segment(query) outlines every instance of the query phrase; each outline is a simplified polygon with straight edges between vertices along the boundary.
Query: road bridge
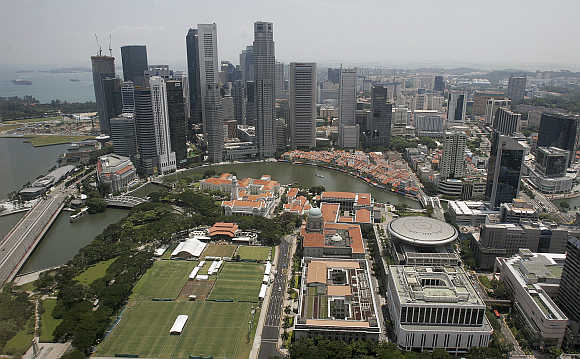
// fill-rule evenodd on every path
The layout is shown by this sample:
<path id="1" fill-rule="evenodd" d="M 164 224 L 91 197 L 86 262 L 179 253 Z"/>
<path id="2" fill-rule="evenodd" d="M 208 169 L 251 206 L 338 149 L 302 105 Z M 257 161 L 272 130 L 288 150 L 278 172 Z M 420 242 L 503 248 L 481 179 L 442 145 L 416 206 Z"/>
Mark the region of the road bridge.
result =
<path id="1" fill-rule="evenodd" d="M 131 196 L 118 196 L 114 197 L 106 198 L 105 201 L 106 201 L 108 206 L 113 207 L 132 208 L 140 204 L 147 202 L 148 201 L 142 198 Z"/>

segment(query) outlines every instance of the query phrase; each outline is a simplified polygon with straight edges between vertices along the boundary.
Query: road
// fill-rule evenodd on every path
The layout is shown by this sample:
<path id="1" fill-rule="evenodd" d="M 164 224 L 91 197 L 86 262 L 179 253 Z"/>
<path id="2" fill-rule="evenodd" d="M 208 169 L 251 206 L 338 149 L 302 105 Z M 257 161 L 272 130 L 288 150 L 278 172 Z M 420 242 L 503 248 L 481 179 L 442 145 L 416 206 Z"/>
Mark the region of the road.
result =
<path id="1" fill-rule="evenodd" d="M 289 261 L 289 253 L 290 245 L 289 241 L 293 240 L 293 236 L 285 236 L 282 240 L 279 246 L 279 254 L 276 266 L 276 271 L 272 285 L 271 297 L 268 305 L 266 319 L 261 336 L 261 345 L 258 359 L 268 359 L 273 356 L 278 355 L 277 346 L 280 330 L 280 326 L 283 309 L 282 308 L 286 294 L 286 286 Z"/>

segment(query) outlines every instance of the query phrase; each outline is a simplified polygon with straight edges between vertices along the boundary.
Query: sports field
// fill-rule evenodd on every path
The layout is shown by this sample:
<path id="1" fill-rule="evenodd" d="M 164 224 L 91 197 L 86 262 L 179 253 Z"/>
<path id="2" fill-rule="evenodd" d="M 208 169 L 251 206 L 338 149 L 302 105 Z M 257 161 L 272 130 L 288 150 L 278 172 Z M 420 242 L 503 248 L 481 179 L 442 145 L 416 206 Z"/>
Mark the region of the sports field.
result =
<path id="1" fill-rule="evenodd" d="M 160 260 L 162 261 L 156 261 L 153 265 L 137 283 L 134 288 L 130 299 L 171 298 L 173 299 L 177 297 L 187 280 L 189 275 L 198 262 L 190 261 Z"/>
<path id="2" fill-rule="evenodd" d="M 232 257 L 234 253 L 237 246 L 235 245 L 220 245 L 212 243 L 210 243 L 205 249 L 203 253 L 202 252 L 202 257 L 208 256 L 221 257 Z"/>
<path id="3" fill-rule="evenodd" d="M 264 265 L 251 263 L 238 263 L 226 262 L 219 274 L 217 280 L 211 293 L 209 299 L 232 299 L 238 301 L 248 301 L 257 302 L 263 276 L 264 269 Z"/>
<path id="4" fill-rule="evenodd" d="M 253 246 L 239 246 L 237 253 L 241 259 L 250 260 L 263 261 L 267 260 L 270 255 L 272 249 L 271 247 Z"/>
<path id="5" fill-rule="evenodd" d="M 105 356 L 112 357 L 116 354 L 135 354 L 141 357 L 158 358 L 189 358 L 189 355 L 197 355 L 212 356 L 216 359 L 221 358 L 247 358 L 250 351 L 257 321 L 259 317 L 259 310 L 256 310 L 251 331 L 250 332 L 248 322 L 251 318 L 252 303 L 181 302 L 157 302 L 143 301 L 125 311 L 122 319 L 112 332 L 97 348 L 96 357 Z M 176 317 L 181 314 L 190 316 L 181 335 L 170 335 L 169 331 Z"/>

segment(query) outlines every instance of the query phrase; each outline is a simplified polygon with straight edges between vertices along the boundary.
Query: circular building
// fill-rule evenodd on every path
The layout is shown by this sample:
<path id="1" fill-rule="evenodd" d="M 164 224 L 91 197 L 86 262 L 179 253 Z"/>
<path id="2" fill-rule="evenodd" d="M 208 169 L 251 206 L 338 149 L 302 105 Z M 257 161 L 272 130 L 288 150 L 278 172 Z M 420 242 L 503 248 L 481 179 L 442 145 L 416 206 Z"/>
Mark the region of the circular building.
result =
<path id="1" fill-rule="evenodd" d="M 412 216 L 408 217 L 403 217 L 393 220 L 388 227 L 389 234 L 403 243 L 420 247 L 435 247 L 445 245 L 455 240 L 458 236 L 458 232 L 456 228 L 442 221 L 428 217 L 418 216 Z"/>

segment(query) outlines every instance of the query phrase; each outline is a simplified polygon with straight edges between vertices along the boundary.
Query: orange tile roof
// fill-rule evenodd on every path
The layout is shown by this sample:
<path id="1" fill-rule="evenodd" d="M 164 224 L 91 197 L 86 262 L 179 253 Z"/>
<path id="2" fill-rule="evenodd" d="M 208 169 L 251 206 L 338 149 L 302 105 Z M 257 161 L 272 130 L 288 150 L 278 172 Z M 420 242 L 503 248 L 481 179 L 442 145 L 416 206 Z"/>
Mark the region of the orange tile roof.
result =
<path id="1" fill-rule="evenodd" d="M 344 222 L 342 223 L 348 222 L 346 223 L 351 223 L 353 222 L 353 218 L 349 216 L 340 216 L 339 218 L 339 222 Z"/>
<path id="2" fill-rule="evenodd" d="M 208 178 L 203 180 L 203 182 L 217 185 L 228 184 L 229 184 L 233 181 L 227 179 L 219 178 L 211 177 L 213 178 Z"/>
<path id="3" fill-rule="evenodd" d="M 352 295 L 351 289 L 349 285 L 331 285 L 327 286 L 327 294 L 330 296 L 348 296 Z"/>
<path id="4" fill-rule="evenodd" d="M 322 200 L 327 199 L 335 198 L 344 199 L 350 199 L 354 200 L 356 196 L 356 194 L 352 192 L 322 192 L 321 196 Z"/>
<path id="5" fill-rule="evenodd" d="M 303 247 L 324 247 L 324 236 L 322 233 L 316 232 L 306 232 L 304 233 L 303 234 Z"/>
<path id="6" fill-rule="evenodd" d="M 298 188 L 291 188 L 288 190 L 287 197 L 288 199 L 292 199 L 296 197 L 299 191 Z"/>
<path id="7" fill-rule="evenodd" d="M 358 195 L 357 204 L 365 206 L 367 206 L 371 205 L 371 195 L 368 193 L 359 193 Z"/>
<path id="8" fill-rule="evenodd" d="M 238 225 L 235 223 L 216 222 L 209 230 L 209 234 L 210 236 L 223 235 L 229 236 L 233 238 L 238 229 Z"/>
<path id="9" fill-rule="evenodd" d="M 366 209 L 359 209 L 355 211 L 355 222 L 360 223 L 371 223 L 371 214 L 370 210 Z"/>
<path id="10" fill-rule="evenodd" d="M 261 201 L 257 201 L 239 200 L 234 200 L 232 201 L 224 201 L 222 202 L 222 206 L 236 207 L 248 207 L 259 208 L 263 205 Z"/>
<path id="11" fill-rule="evenodd" d="M 325 222 L 336 222 L 337 217 L 340 205 L 338 204 L 333 203 L 329 203 L 323 202 L 325 203 L 321 203 L 321 210 L 324 221 Z"/>

